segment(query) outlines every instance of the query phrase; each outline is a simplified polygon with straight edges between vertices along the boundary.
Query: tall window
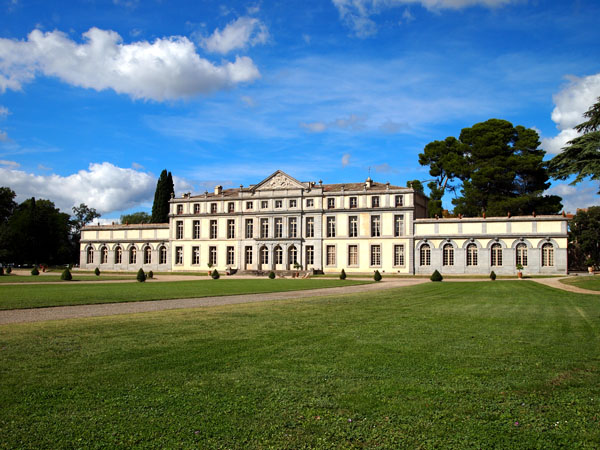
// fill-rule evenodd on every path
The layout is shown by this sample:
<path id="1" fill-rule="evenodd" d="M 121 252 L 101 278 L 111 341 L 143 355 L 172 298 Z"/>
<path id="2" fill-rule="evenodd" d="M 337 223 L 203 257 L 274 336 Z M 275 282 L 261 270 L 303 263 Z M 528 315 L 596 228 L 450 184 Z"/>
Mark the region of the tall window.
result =
<path id="1" fill-rule="evenodd" d="M 473 243 L 472 243 L 467 246 L 466 253 L 466 265 L 469 266 L 477 266 L 478 264 L 478 252 L 477 245 Z"/>
<path id="2" fill-rule="evenodd" d="M 215 266 L 217 263 L 217 247 L 215 246 L 210 246 L 209 249 L 209 263 L 213 266 Z"/>
<path id="3" fill-rule="evenodd" d="M 314 265 L 314 247 L 312 246 L 306 246 L 306 261 L 305 261 L 307 266 L 310 265 Z"/>
<path id="4" fill-rule="evenodd" d="M 246 219 L 246 226 L 245 228 L 246 232 L 245 237 L 248 239 L 253 238 L 253 223 L 254 223 L 253 219 Z"/>
<path id="5" fill-rule="evenodd" d="M 183 264 L 183 248 L 181 247 L 176 247 L 176 253 L 175 264 Z"/>
<path id="6" fill-rule="evenodd" d="M 396 237 L 404 235 L 404 215 L 395 215 L 394 218 L 394 236 Z"/>
<path id="7" fill-rule="evenodd" d="M 217 213 L 217 203 L 211 203 L 210 208 L 211 213 L 213 214 Z"/>
<path id="8" fill-rule="evenodd" d="M 327 208 L 330 209 L 334 209 L 335 207 L 335 198 L 328 198 L 327 201 Z"/>
<path id="9" fill-rule="evenodd" d="M 119 246 L 117 246 L 115 250 L 115 264 L 121 264 L 122 262 L 122 255 L 123 251 L 121 247 Z"/>
<path id="10" fill-rule="evenodd" d="M 137 250 L 135 247 L 131 247 L 129 251 L 129 264 L 136 264 L 137 256 Z"/>
<path id="11" fill-rule="evenodd" d="M 380 200 L 379 196 L 373 196 L 371 199 L 371 205 L 373 208 L 381 206 L 380 205 Z"/>
<path id="12" fill-rule="evenodd" d="M 93 251 L 94 253 L 93 247 L 89 247 L 87 251 L 87 264 L 93 264 Z"/>
<path id="13" fill-rule="evenodd" d="M 177 221 L 176 224 L 176 239 L 183 239 L 183 235 L 184 229 L 183 221 Z"/>
<path id="14" fill-rule="evenodd" d="M 335 217 L 327 217 L 326 221 L 327 227 L 327 237 L 335 237 L 336 233 L 335 221 Z"/>
<path id="15" fill-rule="evenodd" d="M 350 208 L 357 208 L 358 206 L 358 198 L 356 197 L 350 197 L 349 200 L 349 204 Z"/>
<path id="16" fill-rule="evenodd" d="M 542 267 L 549 267 L 554 266 L 554 248 L 552 244 L 550 243 L 545 243 L 542 247 Z"/>
<path id="17" fill-rule="evenodd" d="M 183 214 L 183 206 L 182 204 L 178 204 L 177 207 L 177 214 L 179 215 Z"/>
<path id="18" fill-rule="evenodd" d="M 349 237 L 358 237 L 358 216 L 349 216 Z"/>
<path id="19" fill-rule="evenodd" d="M 195 265 L 199 265 L 200 263 L 200 247 L 196 246 L 194 247 L 192 247 L 192 264 Z"/>
<path id="20" fill-rule="evenodd" d="M 292 238 L 296 238 L 297 236 L 297 218 L 289 218 L 288 221 L 288 229 L 289 227 L 288 233 L 288 237 Z"/>
<path id="21" fill-rule="evenodd" d="M 405 256 L 404 245 L 394 245 L 394 266 L 404 266 L 405 264 Z"/>
<path id="22" fill-rule="evenodd" d="M 196 203 L 195 205 L 194 203 L 194 214 L 199 214 L 200 212 L 200 204 Z"/>
<path id="23" fill-rule="evenodd" d="M 268 219 L 266 218 L 261 218 L 260 220 L 261 228 L 261 232 L 260 237 L 263 238 L 268 238 L 269 232 L 269 228 Z"/>
<path id="24" fill-rule="evenodd" d="M 429 245 L 427 244 L 423 244 L 420 248 L 420 265 L 423 266 L 430 266 L 431 264 L 431 250 Z"/>
<path id="25" fill-rule="evenodd" d="M 527 245 L 524 243 L 519 243 L 516 247 L 516 265 L 528 266 L 527 265 L 528 261 L 526 260 L 528 259 L 527 252 Z"/>
<path id="26" fill-rule="evenodd" d="M 281 247 L 280 246 L 276 246 L 274 250 L 274 262 L 276 265 L 279 264 L 283 264 L 283 251 Z"/>
<path id="27" fill-rule="evenodd" d="M 281 238 L 283 235 L 283 219 L 281 218 L 275 218 L 274 221 L 274 237 L 277 238 Z"/>
<path id="28" fill-rule="evenodd" d="M 306 220 L 306 237 L 309 238 L 313 238 L 314 236 L 314 218 L 312 217 L 307 217 Z"/>
<path id="29" fill-rule="evenodd" d="M 348 248 L 348 265 L 351 266 L 358 266 L 358 246 L 356 245 L 350 245 Z"/>
<path id="30" fill-rule="evenodd" d="M 403 196 L 401 195 L 396 195 L 395 198 L 395 207 L 399 207 L 403 206 Z"/>
<path id="31" fill-rule="evenodd" d="M 217 221 L 218 220 L 211 220 L 210 223 L 210 239 L 217 239 L 218 226 Z"/>
<path id="32" fill-rule="evenodd" d="M 446 266 L 453 266 L 454 264 L 454 247 L 449 243 L 448 243 L 443 246 L 443 265 Z"/>
<path id="33" fill-rule="evenodd" d="M 105 264 L 108 263 L 108 248 L 105 246 L 104 245 L 101 249 L 101 264 Z"/>
<path id="34" fill-rule="evenodd" d="M 290 247 L 288 255 L 289 257 L 288 263 L 291 265 L 297 264 L 298 263 L 297 256 L 297 250 L 295 246 L 291 246 L 293 247 Z"/>
<path id="35" fill-rule="evenodd" d="M 151 264 L 152 262 L 152 251 L 150 246 L 146 246 L 144 249 L 144 264 Z"/>
<path id="36" fill-rule="evenodd" d="M 227 238 L 231 239 L 235 238 L 235 220 L 233 219 L 229 219 L 227 222 Z"/>
<path id="37" fill-rule="evenodd" d="M 167 262 L 167 249 L 164 245 L 160 247 L 159 252 L 159 264 L 166 264 Z"/>
<path id="38" fill-rule="evenodd" d="M 200 239 L 200 222 L 199 220 L 195 220 L 194 222 L 193 220 L 193 239 Z"/>
<path id="39" fill-rule="evenodd" d="M 234 247 L 232 246 L 228 246 L 227 249 L 227 265 L 229 265 L 230 266 L 235 264 L 235 254 Z"/>
<path id="40" fill-rule="evenodd" d="M 494 266 L 502 266 L 502 248 L 500 244 L 496 243 L 491 246 L 491 265 Z"/>
<path id="41" fill-rule="evenodd" d="M 372 245 L 371 248 L 371 266 L 380 266 L 381 264 L 381 246 L 379 245 Z"/>
<path id="42" fill-rule="evenodd" d="M 381 235 L 380 216 L 371 216 L 371 237 L 380 237 Z"/>
<path id="43" fill-rule="evenodd" d="M 267 265 L 269 262 L 269 255 L 267 247 L 265 247 L 263 246 L 260 250 L 260 264 L 263 265 Z"/>
<path id="44" fill-rule="evenodd" d="M 233 202 L 229 202 L 228 205 L 228 213 L 233 213 L 235 210 L 235 204 Z"/>
<path id="45" fill-rule="evenodd" d="M 329 246 L 326 246 L 326 262 L 328 266 L 335 266 L 336 264 L 336 251 L 335 246 L 331 245 L 327 245 Z"/>
<path id="46" fill-rule="evenodd" d="M 245 248 L 245 263 L 248 265 L 252 264 L 253 256 L 252 247 L 248 246 L 246 247 Z"/>

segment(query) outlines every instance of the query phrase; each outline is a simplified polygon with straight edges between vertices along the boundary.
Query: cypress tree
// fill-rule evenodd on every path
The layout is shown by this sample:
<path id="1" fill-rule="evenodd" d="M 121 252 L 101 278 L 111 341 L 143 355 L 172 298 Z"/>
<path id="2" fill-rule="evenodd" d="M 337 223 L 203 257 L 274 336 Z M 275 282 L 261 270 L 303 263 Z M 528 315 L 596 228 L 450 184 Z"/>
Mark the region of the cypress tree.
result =
<path id="1" fill-rule="evenodd" d="M 165 168 L 161 173 L 157 183 L 152 211 L 151 223 L 168 223 L 169 207 L 169 202 L 173 194 L 174 196 L 174 186 L 171 172 L 168 172 Z"/>

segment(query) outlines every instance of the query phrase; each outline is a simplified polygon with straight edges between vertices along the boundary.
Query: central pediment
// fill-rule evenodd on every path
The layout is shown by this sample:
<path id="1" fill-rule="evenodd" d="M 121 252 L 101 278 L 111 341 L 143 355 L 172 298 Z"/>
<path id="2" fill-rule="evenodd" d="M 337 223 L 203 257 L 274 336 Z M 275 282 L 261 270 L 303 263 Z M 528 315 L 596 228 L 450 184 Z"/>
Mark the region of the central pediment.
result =
<path id="1" fill-rule="evenodd" d="M 304 189 L 305 187 L 302 183 L 280 170 L 278 170 L 255 186 L 253 190 L 274 190 L 297 189 Z"/>

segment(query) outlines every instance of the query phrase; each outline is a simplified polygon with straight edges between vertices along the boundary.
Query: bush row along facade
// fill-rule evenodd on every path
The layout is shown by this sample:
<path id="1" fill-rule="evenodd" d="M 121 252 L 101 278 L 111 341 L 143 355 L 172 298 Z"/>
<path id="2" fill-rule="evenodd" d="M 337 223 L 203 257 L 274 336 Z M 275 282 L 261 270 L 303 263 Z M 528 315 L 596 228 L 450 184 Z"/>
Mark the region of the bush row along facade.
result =
<path id="1" fill-rule="evenodd" d="M 195 196 L 187 194 L 171 200 L 169 224 L 87 226 L 82 230 L 80 267 L 132 271 L 141 268 L 157 271 L 206 271 L 210 267 L 220 270 L 235 269 L 243 271 L 291 270 L 319 270 L 330 272 L 368 273 L 375 271 L 403 274 L 431 274 L 435 269 L 448 274 L 488 274 L 492 269 L 498 273 L 514 274 L 517 263 L 523 265 L 525 273 L 567 273 L 567 220 L 560 216 L 445 219 L 427 219 L 427 197 L 413 189 L 374 182 L 369 178 L 363 183 L 330 184 L 297 181 L 280 170 L 256 185 L 224 190 L 218 185 L 212 193 Z"/>

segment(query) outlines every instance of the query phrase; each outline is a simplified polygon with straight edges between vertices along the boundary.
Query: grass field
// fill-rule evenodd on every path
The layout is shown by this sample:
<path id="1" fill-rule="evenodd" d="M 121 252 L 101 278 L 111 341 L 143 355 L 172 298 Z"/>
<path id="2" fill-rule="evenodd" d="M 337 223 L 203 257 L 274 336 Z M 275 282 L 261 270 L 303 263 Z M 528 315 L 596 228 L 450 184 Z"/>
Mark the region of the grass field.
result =
<path id="1" fill-rule="evenodd" d="M 206 279 L 191 281 L 182 281 L 151 283 L 139 283 L 135 281 L 130 283 L 85 284 L 69 283 L 61 283 L 45 285 L 0 285 L 0 310 L 11 309 L 90 304 L 183 298 L 191 298 L 256 293 L 278 292 L 363 284 L 366 282 L 345 280 L 277 279 L 222 279 L 218 280 Z"/>
<path id="2" fill-rule="evenodd" d="M 562 283 L 579 287 L 580 288 L 591 290 L 600 291 L 600 276 L 581 276 L 579 277 L 572 277 L 560 280 Z"/>
<path id="3" fill-rule="evenodd" d="M 110 448 L 114 447 L 267 449 L 328 448 L 598 448 L 600 437 L 600 303 L 596 297 L 559 291 L 530 282 L 507 281 L 491 283 L 433 283 L 370 294 L 224 306 L 214 308 L 5 326 L 0 327 L 0 448 Z"/>
<path id="4" fill-rule="evenodd" d="M 136 275 L 100 275 L 102 276 L 88 275 L 72 274 L 73 278 L 71 281 L 65 281 L 60 279 L 61 274 L 53 274 L 51 275 L 41 275 L 37 276 L 27 275 L 6 275 L 0 276 L 0 284 L 7 283 L 36 283 L 57 282 L 61 282 L 65 283 L 81 281 L 96 281 L 100 282 L 110 280 L 136 280 Z"/>

